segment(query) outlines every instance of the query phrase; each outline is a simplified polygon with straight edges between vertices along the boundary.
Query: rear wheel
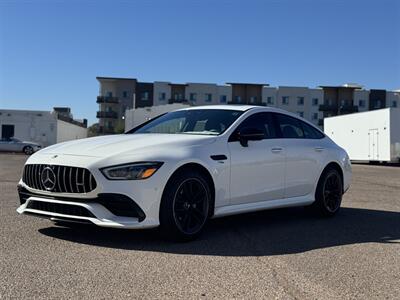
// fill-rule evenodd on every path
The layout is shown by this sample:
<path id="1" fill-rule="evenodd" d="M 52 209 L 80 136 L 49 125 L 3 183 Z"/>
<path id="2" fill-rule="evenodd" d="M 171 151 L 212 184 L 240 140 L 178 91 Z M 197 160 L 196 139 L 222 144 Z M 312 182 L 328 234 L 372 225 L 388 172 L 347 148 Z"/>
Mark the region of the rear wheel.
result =
<path id="1" fill-rule="evenodd" d="M 343 190 L 343 186 L 342 179 L 339 173 L 336 169 L 327 169 L 322 175 L 318 183 L 316 194 L 316 200 L 313 204 L 312 207 L 315 211 L 324 216 L 333 216 L 339 211 L 342 200 Z"/>
<path id="2" fill-rule="evenodd" d="M 208 218 L 211 200 L 211 194 L 209 185 L 203 175 L 197 171 L 184 171 L 176 174 L 170 179 L 164 191 L 161 203 L 160 212 L 160 228 L 163 236 L 169 239 L 180 241 L 188 241 L 197 238 L 203 229 Z"/>
<path id="3" fill-rule="evenodd" d="M 30 146 L 26 146 L 23 148 L 23 152 L 27 155 L 29 155 L 33 154 L 34 151 L 32 147 Z"/>

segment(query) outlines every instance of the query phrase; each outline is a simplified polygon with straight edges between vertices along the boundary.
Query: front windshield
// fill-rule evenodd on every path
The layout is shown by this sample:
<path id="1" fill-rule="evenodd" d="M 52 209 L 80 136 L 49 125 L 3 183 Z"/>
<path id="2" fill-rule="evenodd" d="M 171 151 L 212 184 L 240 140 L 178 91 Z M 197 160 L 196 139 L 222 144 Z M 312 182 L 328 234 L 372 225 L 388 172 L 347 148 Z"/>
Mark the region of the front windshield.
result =
<path id="1" fill-rule="evenodd" d="M 191 109 L 189 110 L 184 110 L 172 112 L 166 114 L 149 121 L 127 132 L 128 133 L 150 133 L 173 134 L 187 134 L 210 135 L 218 135 L 225 131 L 242 113 L 241 111 L 232 110 L 210 109 Z"/>

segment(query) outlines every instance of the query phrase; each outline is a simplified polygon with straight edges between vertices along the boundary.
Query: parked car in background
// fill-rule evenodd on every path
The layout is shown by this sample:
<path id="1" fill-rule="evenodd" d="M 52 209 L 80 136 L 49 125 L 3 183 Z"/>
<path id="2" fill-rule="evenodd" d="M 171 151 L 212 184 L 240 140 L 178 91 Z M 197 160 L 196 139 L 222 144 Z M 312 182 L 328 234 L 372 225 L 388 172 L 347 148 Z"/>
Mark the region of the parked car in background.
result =
<path id="1" fill-rule="evenodd" d="M 22 152 L 28 155 L 30 155 L 37 151 L 41 149 L 41 145 L 40 144 L 28 141 L 22 141 L 16 138 L 12 137 L 10 138 L 4 138 L 0 139 L 0 151 L 13 152 Z"/>
<path id="2" fill-rule="evenodd" d="M 138 229 L 160 226 L 164 236 L 180 240 L 190 240 L 198 236 L 208 219 L 259 210 L 293 206 L 309 206 L 318 213 L 325 216 L 334 216 L 340 208 L 343 193 L 349 188 L 351 177 L 351 165 L 347 153 L 312 124 L 285 111 L 268 107 L 215 105 L 182 109 L 159 116 L 121 135 L 103 136 L 57 144 L 42 150 L 28 159 L 18 186 L 20 201 L 19 213 L 45 217 L 55 222 L 69 222 L 88 223 L 106 227 Z"/>

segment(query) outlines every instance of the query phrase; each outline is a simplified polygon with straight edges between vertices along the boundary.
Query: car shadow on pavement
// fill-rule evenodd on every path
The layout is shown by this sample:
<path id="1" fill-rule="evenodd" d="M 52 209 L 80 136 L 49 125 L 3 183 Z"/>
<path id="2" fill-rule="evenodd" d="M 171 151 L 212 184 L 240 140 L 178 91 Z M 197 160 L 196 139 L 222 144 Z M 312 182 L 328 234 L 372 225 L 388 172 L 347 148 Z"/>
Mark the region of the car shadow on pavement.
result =
<path id="1" fill-rule="evenodd" d="M 395 243 L 400 245 L 400 213 L 396 212 L 351 208 L 342 208 L 339 214 L 332 218 L 318 218 L 311 215 L 301 208 L 285 209 L 266 211 L 211 220 L 199 240 L 187 243 L 176 243 L 165 241 L 160 237 L 157 230 L 145 230 L 135 231 L 129 230 L 107 229 L 90 226 L 71 227 L 63 227 L 55 226 L 39 229 L 40 234 L 72 242 L 103 247 L 131 250 L 148 251 L 182 254 L 230 256 L 257 256 L 291 254 L 329 247 L 357 244 L 370 242 L 379 243 Z"/>

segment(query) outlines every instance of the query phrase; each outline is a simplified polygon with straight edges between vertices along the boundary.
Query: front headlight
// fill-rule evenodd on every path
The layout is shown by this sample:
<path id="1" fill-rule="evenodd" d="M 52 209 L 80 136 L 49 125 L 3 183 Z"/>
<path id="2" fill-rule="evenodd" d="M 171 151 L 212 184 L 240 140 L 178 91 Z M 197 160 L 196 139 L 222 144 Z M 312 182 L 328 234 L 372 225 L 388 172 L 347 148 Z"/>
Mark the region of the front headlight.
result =
<path id="1" fill-rule="evenodd" d="M 107 167 L 100 169 L 100 170 L 107 179 L 112 180 L 139 180 L 146 179 L 150 177 L 162 166 L 163 162 L 141 162 L 139 163 L 133 163 L 115 166 Z"/>
<path id="2" fill-rule="evenodd" d="M 351 162 L 349 157 L 347 153 L 344 160 L 344 166 L 347 171 L 351 171 Z"/>

